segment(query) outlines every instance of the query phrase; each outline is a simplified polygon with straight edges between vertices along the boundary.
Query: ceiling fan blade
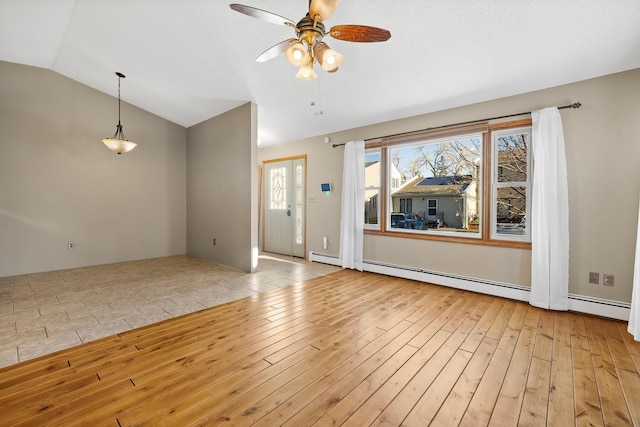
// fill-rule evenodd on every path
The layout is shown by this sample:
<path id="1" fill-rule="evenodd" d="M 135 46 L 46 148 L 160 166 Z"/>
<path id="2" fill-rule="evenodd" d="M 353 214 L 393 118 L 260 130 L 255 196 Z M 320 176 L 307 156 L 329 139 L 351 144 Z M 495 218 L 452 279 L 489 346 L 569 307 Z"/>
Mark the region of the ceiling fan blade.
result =
<path id="1" fill-rule="evenodd" d="M 289 19 L 267 11 L 252 7 L 244 5 L 238 4 L 229 4 L 230 8 L 236 11 L 255 18 L 278 25 L 292 26 L 295 27 L 295 23 Z"/>
<path id="2" fill-rule="evenodd" d="M 309 13 L 310 18 L 315 19 L 318 15 L 318 21 L 322 22 L 328 18 L 335 10 L 340 0 L 310 0 Z"/>
<path id="3" fill-rule="evenodd" d="M 291 43 L 297 42 L 297 39 L 293 38 L 292 39 L 288 39 L 281 42 L 271 47 L 258 56 L 256 59 L 257 62 L 265 62 L 270 60 L 284 53 Z"/>
<path id="4" fill-rule="evenodd" d="M 329 34 L 334 38 L 340 40 L 352 42 L 380 42 L 388 40 L 391 36 L 390 32 L 387 30 L 375 27 L 358 25 L 339 25 L 331 28 Z"/>

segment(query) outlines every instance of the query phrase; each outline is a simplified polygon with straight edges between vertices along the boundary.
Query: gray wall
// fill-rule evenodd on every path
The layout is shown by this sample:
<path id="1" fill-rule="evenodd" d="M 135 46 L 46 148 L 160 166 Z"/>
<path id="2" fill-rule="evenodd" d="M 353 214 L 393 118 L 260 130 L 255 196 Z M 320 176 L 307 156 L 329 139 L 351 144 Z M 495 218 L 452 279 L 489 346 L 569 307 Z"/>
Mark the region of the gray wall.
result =
<path id="1" fill-rule="evenodd" d="M 123 102 L 122 107 L 122 121 L 126 136 L 139 144 L 132 152 L 118 156 L 109 150 L 100 140 L 114 134 L 117 121 L 117 98 L 97 91 L 49 70 L 4 62 L 0 64 L 0 277 L 18 274 L 181 254 L 186 252 L 186 129 Z M 68 241 L 75 242 L 75 250 L 67 250 Z M 114 94 L 117 89 L 117 80 L 114 74 Z M 123 100 L 127 92 L 123 85 Z"/>
<path id="2" fill-rule="evenodd" d="M 307 250 L 339 254 L 340 207 L 343 148 L 332 148 L 330 144 L 370 138 L 523 111 L 529 111 L 553 105 L 559 106 L 578 101 L 584 105 L 578 110 L 562 110 L 569 178 L 570 228 L 570 293 L 627 302 L 631 301 L 633 265 L 640 185 L 640 69 L 520 95 L 385 123 L 330 134 L 332 141 L 328 145 L 323 142 L 325 135 L 275 146 L 260 148 L 257 156 L 260 161 L 307 153 Z M 365 259 L 530 286 L 530 250 L 365 235 Z M 607 287 L 588 283 L 588 271 L 615 274 L 615 287 Z M 334 190 L 328 197 L 320 192 L 320 182 L 332 182 Z M 326 252 L 322 247 L 322 236 L 328 236 L 330 244 Z"/>
<path id="3" fill-rule="evenodd" d="M 188 253 L 192 255 L 213 260 L 246 271 L 253 271 L 257 248 L 257 148 L 256 139 L 257 109 L 255 105 L 249 103 L 194 126 L 188 128 L 187 169 L 187 231 Z M 215 238 L 217 245 L 212 245 Z"/>

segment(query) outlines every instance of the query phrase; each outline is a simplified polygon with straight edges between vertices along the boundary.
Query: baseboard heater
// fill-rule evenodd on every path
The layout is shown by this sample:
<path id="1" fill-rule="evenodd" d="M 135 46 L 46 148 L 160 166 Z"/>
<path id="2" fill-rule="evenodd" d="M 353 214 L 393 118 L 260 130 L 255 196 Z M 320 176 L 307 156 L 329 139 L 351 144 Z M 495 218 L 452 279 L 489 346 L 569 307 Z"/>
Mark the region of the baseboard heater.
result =
<path id="1" fill-rule="evenodd" d="M 530 298 L 530 289 L 524 286 L 458 275 L 375 261 L 366 260 L 362 262 L 364 271 L 419 281 L 506 298 L 527 302 Z M 569 310 L 621 320 L 628 321 L 630 313 L 630 304 L 623 302 L 573 294 L 569 294 Z M 311 251 L 308 258 L 310 261 L 339 266 L 341 265 L 338 256 Z"/>

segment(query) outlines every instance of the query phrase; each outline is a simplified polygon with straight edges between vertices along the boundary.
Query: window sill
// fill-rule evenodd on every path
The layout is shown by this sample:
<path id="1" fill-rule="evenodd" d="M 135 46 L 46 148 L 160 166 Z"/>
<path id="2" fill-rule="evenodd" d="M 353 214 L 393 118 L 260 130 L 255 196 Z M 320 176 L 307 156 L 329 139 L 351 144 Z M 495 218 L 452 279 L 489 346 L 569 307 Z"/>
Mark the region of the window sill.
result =
<path id="1" fill-rule="evenodd" d="M 402 238 L 447 242 L 452 243 L 468 244 L 488 246 L 499 247 L 522 249 L 531 250 L 531 242 L 525 242 L 506 240 L 502 240 L 475 238 L 468 238 L 449 236 L 443 236 L 427 234 L 421 234 L 401 232 L 391 232 L 379 230 L 369 230 L 365 229 L 363 234 L 368 235 L 383 236 L 387 237 Z"/>

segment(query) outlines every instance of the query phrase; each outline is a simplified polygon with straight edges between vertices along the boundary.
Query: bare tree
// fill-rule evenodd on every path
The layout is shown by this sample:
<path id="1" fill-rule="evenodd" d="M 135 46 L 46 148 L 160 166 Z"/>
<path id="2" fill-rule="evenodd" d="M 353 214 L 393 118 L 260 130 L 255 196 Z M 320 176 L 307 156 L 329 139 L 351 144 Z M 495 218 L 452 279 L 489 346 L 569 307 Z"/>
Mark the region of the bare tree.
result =
<path id="1" fill-rule="evenodd" d="M 501 137 L 497 139 L 498 157 L 498 182 L 509 183 L 515 184 L 507 187 L 503 187 L 499 189 L 497 198 L 498 222 L 507 223 L 516 223 L 521 222 L 526 214 L 526 188 L 521 184 L 517 184 L 527 182 L 527 140 L 525 134 L 513 134 Z"/>

